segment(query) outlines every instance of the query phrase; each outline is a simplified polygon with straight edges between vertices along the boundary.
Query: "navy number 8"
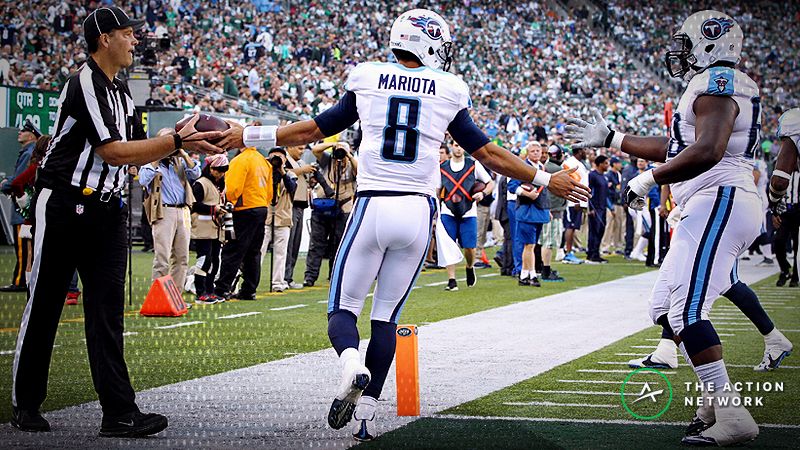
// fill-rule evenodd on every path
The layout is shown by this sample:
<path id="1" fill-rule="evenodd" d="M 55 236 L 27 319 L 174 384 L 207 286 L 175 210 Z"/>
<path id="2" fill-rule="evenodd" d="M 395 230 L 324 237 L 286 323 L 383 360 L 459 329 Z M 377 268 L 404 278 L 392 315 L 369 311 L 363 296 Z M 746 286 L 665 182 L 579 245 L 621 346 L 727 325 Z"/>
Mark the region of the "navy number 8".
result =
<path id="1" fill-rule="evenodd" d="M 419 118 L 420 100 L 416 98 L 402 97 L 390 97 L 387 115 L 387 123 L 383 131 L 382 157 L 386 160 L 408 163 L 414 162 L 417 156 L 419 141 L 419 133 L 417 129 Z"/>

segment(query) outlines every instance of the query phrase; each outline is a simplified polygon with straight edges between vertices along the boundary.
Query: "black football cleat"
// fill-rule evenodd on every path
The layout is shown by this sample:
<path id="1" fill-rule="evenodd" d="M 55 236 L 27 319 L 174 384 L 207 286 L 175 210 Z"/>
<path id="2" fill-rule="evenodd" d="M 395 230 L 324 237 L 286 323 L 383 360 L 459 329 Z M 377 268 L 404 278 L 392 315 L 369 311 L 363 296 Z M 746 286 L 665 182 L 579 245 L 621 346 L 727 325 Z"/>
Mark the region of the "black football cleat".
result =
<path id="1" fill-rule="evenodd" d="M 39 411 L 30 411 L 14 407 L 13 409 L 11 421 L 12 426 L 22 431 L 31 432 L 49 432 L 51 429 L 48 421 L 43 417 Z"/>
<path id="2" fill-rule="evenodd" d="M 100 431 L 98 436 L 105 437 L 115 437 L 132 438 L 149 436 L 163 431 L 168 425 L 168 418 L 162 415 L 153 413 L 145 414 L 140 412 L 136 412 L 127 416 L 116 418 L 103 418 Z"/>

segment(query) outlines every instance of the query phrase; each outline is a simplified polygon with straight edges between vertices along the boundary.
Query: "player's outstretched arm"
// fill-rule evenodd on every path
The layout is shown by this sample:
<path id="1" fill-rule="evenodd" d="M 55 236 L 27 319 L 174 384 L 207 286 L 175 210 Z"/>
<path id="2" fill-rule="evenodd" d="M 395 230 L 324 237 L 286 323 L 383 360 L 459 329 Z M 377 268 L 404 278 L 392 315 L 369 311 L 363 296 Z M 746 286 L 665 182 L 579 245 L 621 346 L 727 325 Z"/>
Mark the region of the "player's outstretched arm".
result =
<path id="1" fill-rule="evenodd" d="M 554 194 L 574 202 L 587 201 L 590 195 L 590 190 L 585 186 L 577 182 L 568 175 L 577 169 L 563 170 L 551 175 L 537 169 L 527 164 L 507 150 L 493 143 L 489 142 L 470 154 L 491 170 L 513 179 L 522 180 L 530 180 L 535 184 L 545 186 Z"/>
<path id="2" fill-rule="evenodd" d="M 669 141 L 668 137 L 644 137 L 624 134 L 611 129 L 599 111 L 593 110 L 593 122 L 588 122 L 578 118 L 569 118 L 566 130 L 566 137 L 577 141 L 572 148 L 597 147 L 608 147 L 619 148 L 624 152 L 636 157 L 652 161 L 665 162 Z"/>
<path id="3" fill-rule="evenodd" d="M 228 121 L 231 127 L 222 134 L 223 138 L 218 145 L 224 149 L 239 148 L 250 146 L 268 149 L 277 146 L 289 146 L 304 145 L 341 132 L 353 124 L 359 119 L 356 105 L 356 95 L 349 90 L 336 105 L 312 119 L 297 122 L 284 126 L 253 126 L 243 127 L 234 121 Z"/>

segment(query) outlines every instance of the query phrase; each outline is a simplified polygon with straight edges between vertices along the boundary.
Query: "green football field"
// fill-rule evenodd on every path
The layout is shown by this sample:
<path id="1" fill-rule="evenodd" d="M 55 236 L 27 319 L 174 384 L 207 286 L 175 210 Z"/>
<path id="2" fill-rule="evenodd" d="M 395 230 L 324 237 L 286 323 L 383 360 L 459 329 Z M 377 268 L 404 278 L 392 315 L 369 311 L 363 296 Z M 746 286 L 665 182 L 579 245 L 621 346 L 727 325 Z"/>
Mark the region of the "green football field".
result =
<path id="1" fill-rule="evenodd" d="M 470 448 L 503 448 L 526 447 L 532 443 L 545 448 L 615 448 L 630 445 L 658 448 L 675 447 L 695 409 L 689 402 L 696 401 L 695 375 L 679 356 L 680 368 L 661 371 L 666 380 L 656 373 L 631 373 L 626 361 L 652 351 L 660 336 L 660 327 L 653 327 L 535 377 L 386 434 L 369 446 L 380 448 L 405 447 Z M 754 372 L 752 368 L 760 361 L 764 348 L 763 339 L 752 324 L 727 300 L 719 299 L 714 307 L 712 318 L 723 341 L 724 357 L 732 382 L 743 382 L 741 395 L 763 405 L 749 408 L 757 422 L 765 424 L 758 439 L 750 445 L 760 448 L 796 448 L 800 432 L 800 355 L 787 357 L 779 370 L 767 373 Z M 774 288 L 775 276 L 753 286 L 765 308 L 778 326 L 795 345 L 800 341 L 800 289 Z M 643 403 L 633 403 L 643 393 L 645 382 L 653 390 L 665 390 L 653 404 L 648 397 Z M 626 403 L 634 414 L 646 417 L 660 416 L 647 420 L 637 419 L 622 406 L 621 394 L 623 382 L 630 376 L 624 390 Z M 671 384 L 672 400 L 669 404 L 669 388 Z"/>
<path id="2" fill-rule="evenodd" d="M 234 301 L 216 305 L 196 306 L 181 318 L 146 318 L 139 315 L 138 311 L 149 287 L 152 253 L 133 253 L 133 304 L 126 312 L 126 358 L 134 387 L 137 391 L 250 366 L 328 347 L 326 319 L 327 303 L 327 282 L 322 278 L 316 287 L 279 294 L 267 293 L 268 280 L 263 278 L 256 302 Z M 422 325 L 644 272 L 648 270 L 640 263 L 630 263 L 615 256 L 607 266 L 570 266 L 557 263 L 555 268 L 568 280 L 564 283 L 550 283 L 541 288 L 520 287 L 510 278 L 497 276 L 497 269 L 478 270 L 479 280 L 477 287 L 467 289 L 462 281 L 460 291 L 450 293 L 443 290 L 447 278 L 444 270 L 427 271 L 422 273 L 403 313 L 402 322 Z M 59 327 L 50 374 L 48 397 L 42 409 L 47 411 L 95 400 L 96 396 L 92 388 L 84 339 L 82 307 L 65 306 Z M 18 327 L 25 302 L 24 294 L 0 293 L 0 406 L 0 421 L 10 420 L 11 369 Z M 14 255 L 7 246 L 0 249 L 0 280 L 10 279 Z M 301 280 L 305 262 L 298 262 L 295 278 Z M 361 321 L 361 332 L 367 333 L 368 321 Z M 268 277 L 268 257 L 261 273 Z M 53 299 L 55 308 L 63 299 Z M 459 278 L 465 276 L 461 268 Z"/>

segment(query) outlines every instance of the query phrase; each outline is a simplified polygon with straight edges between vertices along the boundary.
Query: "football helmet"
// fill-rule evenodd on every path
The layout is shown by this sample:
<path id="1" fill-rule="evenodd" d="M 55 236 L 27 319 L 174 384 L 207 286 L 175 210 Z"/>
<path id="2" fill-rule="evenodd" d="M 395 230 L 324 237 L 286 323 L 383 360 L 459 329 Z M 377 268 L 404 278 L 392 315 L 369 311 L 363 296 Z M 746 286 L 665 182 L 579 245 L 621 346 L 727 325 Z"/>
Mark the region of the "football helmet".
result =
<path id="1" fill-rule="evenodd" d="M 453 59 L 453 45 L 450 34 L 449 26 L 441 16 L 432 11 L 424 9 L 413 9 L 401 14 L 393 23 L 390 34 L 390 49 L 408 51 L 417 57 L 423 65 L 435 69 L 448 71 Z"/>
<path id="2" fill-rule="evenodd" d="M 741 27 L 733 18 L 721 12 L 713 10 L 705 10 L 693 14 L 686 19 L 681 27 L 673 36 L 673 48 L 667 51 L 665 58 L 666 67 L 670 75 L 688 80 L 695 75 L 715 63 L 722 61 L 737 64 L 741 57 L 743 34 Z"/>

